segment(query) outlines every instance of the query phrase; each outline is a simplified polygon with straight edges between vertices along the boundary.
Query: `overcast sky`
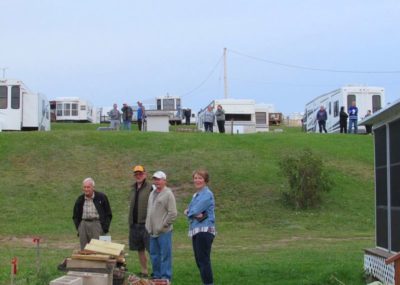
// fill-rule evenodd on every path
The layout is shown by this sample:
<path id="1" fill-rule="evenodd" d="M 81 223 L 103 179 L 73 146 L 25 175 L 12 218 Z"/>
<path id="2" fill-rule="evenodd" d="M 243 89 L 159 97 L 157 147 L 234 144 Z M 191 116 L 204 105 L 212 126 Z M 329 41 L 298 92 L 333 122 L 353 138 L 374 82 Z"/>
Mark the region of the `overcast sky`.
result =
<path id="1" fill-rule="evenodd" d="M 384 87 L 386 91 L 386 102 L 392 102 L 400 98 L 400 1 L 392 0 L 278 0 L 204 0 L 200 1 L 180 0 L 120 0 L 113 1 L 93 0 L 0 0 L 0 24 L 1 30 L 0 53 L 0 67 L 6 67 L 6 77 L 24 81 L 34 91 L 43 93 L 49 98 L 75 96 L 90 100 L 96 106 L 111 106 L 114 102 L 120 105 L 125 102 L 133 105 L 137 101 L 153 102 L 156 96 L 173 95 L 182 96 L 182 105 L 197 111 L 212 100 L 224 97 L 223 64 L 223 49 L 227 48 L 228 93 L 230 98 L 245 99 L 255 99 L 257 103 L 273 103 L 276 110 L 288 114 L 292 112 L 302 112 L 306 103 L 317 96 L 348 84 L 359 84 Z"/>

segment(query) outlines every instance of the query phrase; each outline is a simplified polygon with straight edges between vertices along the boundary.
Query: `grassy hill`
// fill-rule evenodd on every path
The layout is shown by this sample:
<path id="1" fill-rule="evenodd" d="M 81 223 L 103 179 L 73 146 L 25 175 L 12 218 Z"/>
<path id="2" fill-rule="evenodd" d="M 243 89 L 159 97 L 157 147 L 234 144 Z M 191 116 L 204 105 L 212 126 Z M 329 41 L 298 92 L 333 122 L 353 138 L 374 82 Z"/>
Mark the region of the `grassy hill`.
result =
<path id="1" fill-rule="evenodd" d="M 9 284 L 10 262 L 13 255 L 19 258 L 18 280 L 24 284 L 48 284 L 48 280 L 61 275 L 56 269 L 57 264 L 77 247 L 79 242 L 71 219 L 73 205 L 81 190 L 81 182 L 86 177 L 94 177 L 96 188 L 108 195 L 113 211 L 111 233 L 113 241 L 127 243 L 128 228 L 127 221 L 129 187 L 133 180 L 131 166 L 139 163 L 145 165 L 148 171 L 164 170 L 177 198 L 178 210 L 181 214 L 194 191 L 191 182 L 191 172 L 198 167 L 207 168 L 211 175 L 210 187 L 215 193 L 218 234 L 213 247 L 212 260 L 217 284 L 363 284 L 363 248 L 374 246 L 373 140 L 371 136 L 330 134 L 326 135 L 300 133 L 298 129 L 287 129 L 282 133 L 273 132 L 262 134 L 240 135 L 227 135 L 196 133 L 178 133 L 98 132 L 94 124 L 53 124 L 52 132 L 0 132 L 0 211 L 0 242 L 0 284 Z M 335 181 L 334 190 L 325 194 L 322 206 L 316 210 L 294 211 L 282 205 L 279 192 L 286 187 L 284 177 L 279 174 L 278 162 L 286 155 L 302 150 L 309 147 L 324 160 Z M 200 284 L 200 279 L 194 261 L 185 218 L 180 214 L 176 223 L 173 240 L 174 252 L 174 284 Z M 35 235 L 42 238 L 40 257 L 41 273 L 36 275 L 36 251 L 32 239 Z M 127 259 L 129 271 L 138 272 L 136 253 L 131 252 Z"/>

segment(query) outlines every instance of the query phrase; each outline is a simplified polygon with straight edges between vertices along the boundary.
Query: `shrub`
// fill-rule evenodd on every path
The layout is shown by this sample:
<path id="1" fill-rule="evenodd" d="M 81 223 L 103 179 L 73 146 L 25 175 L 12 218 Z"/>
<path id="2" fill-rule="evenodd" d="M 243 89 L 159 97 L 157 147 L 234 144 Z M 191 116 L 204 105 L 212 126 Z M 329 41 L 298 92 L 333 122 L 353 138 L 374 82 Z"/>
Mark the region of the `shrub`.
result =
<path id="1" fill-rule="evenodd" d="M 297 154 L 290 155 L 281 160 L 279 164 L 282 174 L 288 179 L 289 189 L 282 192 L 284 203 L 291 206 L 296 209 L 303 209 L 312 208 L 320 205 L 322 196 L 322 192 L 330 191 L 332 184 L 332 182 L 323 165 L 323 161 L 308 149 L 307 149 Z"/>

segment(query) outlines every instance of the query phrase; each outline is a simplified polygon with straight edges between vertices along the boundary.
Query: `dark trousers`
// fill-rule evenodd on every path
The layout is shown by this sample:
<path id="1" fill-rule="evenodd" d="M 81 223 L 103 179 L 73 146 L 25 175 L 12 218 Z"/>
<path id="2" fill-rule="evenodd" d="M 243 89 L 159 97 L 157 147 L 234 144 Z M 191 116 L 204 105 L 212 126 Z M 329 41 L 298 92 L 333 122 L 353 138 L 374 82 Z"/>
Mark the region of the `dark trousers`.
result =
<path id="1" fill-rule="evenodd" d="M 343 122 L 345 123 L 340 123 L 340 133 L 347 133 L 347 122 Z"/>
<path id="2" fill-rule="evenodd" d="M 318 121 L 319 127 L 319 131 L 321 134 L 323 129 L 325 133 L 327 133 L 326 126 L 326 121 L 324 120 L 320 120 Z"/>
<path id="3" fill-rule="evenodd" d="M 225 133 L 225 121 L 223 120 L 219 120 L 221 121 L 217 121 L 218 129 L 219 129 L 219 133 Z"/>
<path id="4" fill-rule="evenodd" d="M 143 125 L 142 119 L 138 119 L 137 122 L 139 131 L 143 130 L 142 129 L 142 123 Z"/>
<path id="5" fill-rule="evenodd" d="M 211 251 L 211 247 L 214 239 L 214 235 L 210 233 L 206 232 L 200 232 L 192 237 L 192 242 L 194 253 L 195 260 L 198 268 L 199 268 L 200 274 L 203 284 L 213 284 L 213 274 L 212 270 L 210 257 Z"/>
<path id="6" fill-rule="evenodd" d="M 371 134 L 372 132 L 372 125 L 365 125 L 366 133 L 367 134 Z"/>
<path id="7" fill-rule="evenodd" d="M 213 123 L 209 122 L 204 122 L 205 132 L 213 132 Z"/>

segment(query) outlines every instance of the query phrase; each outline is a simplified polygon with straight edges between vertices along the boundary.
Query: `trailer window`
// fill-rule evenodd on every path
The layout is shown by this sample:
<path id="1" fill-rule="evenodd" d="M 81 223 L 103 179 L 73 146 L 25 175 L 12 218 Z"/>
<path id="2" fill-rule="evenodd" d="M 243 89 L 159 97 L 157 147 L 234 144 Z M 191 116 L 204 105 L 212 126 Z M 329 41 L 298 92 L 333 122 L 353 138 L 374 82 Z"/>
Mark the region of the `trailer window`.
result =
<path id="1" fill-rule="evenodd" d="M 356 102 L 356 96 L 354 95 L 348 95 L 347 98 L 347 108 L 350 108 L 352 106 L 352 102 Z"/>
<path id="2" fill-rule="evenodd" d="M 61 103 L 60 103 L 56 105 L 56 116 L 62 116 L 62 110 L 63 112 L 62 107 L 63 107 Z"/>
<path id="3" fill-rule="evenodd" d="M 375 112 L 381 109 L 381 96 L 379 95 L 373 95 L 372 98 L 372 112 Z"/>
<path id="4" fill-rule="evenodd" d="M 332 109 L 331 102 L 329 102 L 329 114 L 330 116 L 332 112 L 331 109 Z"/>
<path id="5" fill-rule="evenodd" d="M 339 114 L 339 101 L 335 101 L 334 104 L 334 117 L 337 117 Z"/>
<path id="6" fill-rule="evenodd" d="M 64 116 L 70 116 L 71 112 L 71 104 L 69 103 L 65 103 L 64 106 Z"/>
<path id="7" fill-rule="evenodd" d="M 161 99 L 157 99 L 157 110 L 161 110 L 162 109 L 161 106 L 162 108 L 161 103 Z"/>
<path id="8" fill-rule="evenodd" d="M 12 86 L 11 91 L 11 108 L 14 109 L 19 109 L 20 107 L 20 86 Z"/>
<path id="9" fill-rule="evenodd" d="M 0 109 L 6 109 L 8 104 L 7 103 L 8 96 L 7 93 L 7 86 L 0 86 Z"/>
<path id="10" fill-rule="evenodd" d="M 175 110 L 175 106 L 174 106 L 175 104 L 174 99 L 163 99 L 163 108 L 161 109 L 166 110 Z"/>
<path id="11" fill-rule="evenodd" d="M 265 125 L 266 125 L 267 122 L 266 117 L 266 112 L 256 112 L 255 114 L 256 120 L 256 124 Z"/>
<path id="12" fill-rule="evenodd" d="M 225 115 L 226 121 L 251 121 L 251 114 L 227 114 Z"/>
<path id="13" fill-rule="evenodd" d="M 72 104 L 70 105 L 72 105 L 71 116 L 78 116 L 78 104 L 74 103 Z"/>

